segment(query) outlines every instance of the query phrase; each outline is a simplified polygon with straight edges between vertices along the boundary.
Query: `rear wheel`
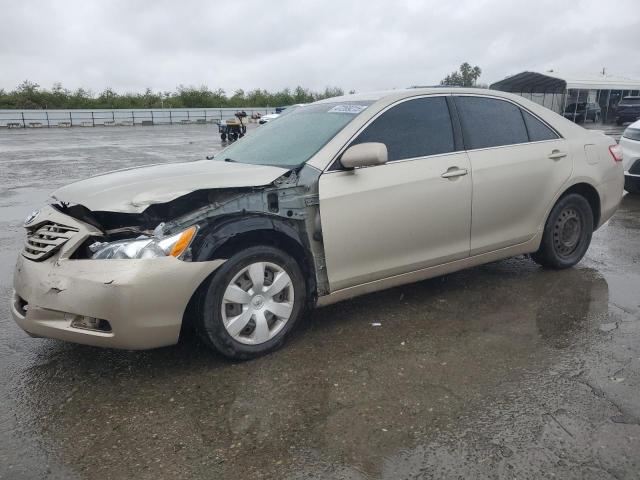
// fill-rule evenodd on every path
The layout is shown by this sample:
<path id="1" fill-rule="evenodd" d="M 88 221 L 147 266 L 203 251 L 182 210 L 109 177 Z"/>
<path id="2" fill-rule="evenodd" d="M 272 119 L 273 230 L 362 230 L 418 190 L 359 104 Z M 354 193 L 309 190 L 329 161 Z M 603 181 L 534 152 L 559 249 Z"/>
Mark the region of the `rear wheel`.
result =
<path id="1" fill-rule="evenodd" d="M 222 133 L 220 136 L 222 141 L 226 141 L 227 136 L 226 133 Z"/>
<path id="2" fill-rule="evenodd" d="M 579 194 L 570 194 L 561 198 L 553 208 L 546 222 L 540 248 L 532 257 L 535 261 L 545 267 L 557 269 L 568 268 L 578 263 L 585 254 L 590 244 L 593 230 L 593 212 L 587 200 Z"/>
<path id="3" fill-rule="evenodd" d="M 301 317 L 306 300 L 306 289 L 304 277 L 295 259 L 278 249 L 267 246 L 254 246 L 241 251 L 230 258 L 216 271 L 208 286 L 201 296 L 196 322 L 196 329 L 206 344 L 225 356 L 235 359 L 250 359 L 270 352 L 281 346 L 289 332 L 293 329 Z"/>

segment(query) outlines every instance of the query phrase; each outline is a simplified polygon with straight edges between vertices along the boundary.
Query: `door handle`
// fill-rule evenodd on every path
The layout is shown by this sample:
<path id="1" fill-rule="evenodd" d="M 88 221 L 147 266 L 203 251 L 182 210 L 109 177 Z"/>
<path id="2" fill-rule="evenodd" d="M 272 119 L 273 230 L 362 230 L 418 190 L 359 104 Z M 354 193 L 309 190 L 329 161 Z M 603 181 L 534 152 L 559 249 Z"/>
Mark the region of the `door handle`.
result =
<path id="1" fill-rule="evenodd" d="M 449 178 L 453 178 L 466 175 L 468 174 L 468 170 L 466 169 L 461 169 L 457 167 L 450 167 L 447 171 L 441 174 L 441 177 L 449 179 Z"/>
<path id="2" fill-rule="evenodd" d="M 553 150 L 548 156 L 549 159 L 558 160 L 567 156 L 567 152 L 563 152 L 558 150 Z"/>

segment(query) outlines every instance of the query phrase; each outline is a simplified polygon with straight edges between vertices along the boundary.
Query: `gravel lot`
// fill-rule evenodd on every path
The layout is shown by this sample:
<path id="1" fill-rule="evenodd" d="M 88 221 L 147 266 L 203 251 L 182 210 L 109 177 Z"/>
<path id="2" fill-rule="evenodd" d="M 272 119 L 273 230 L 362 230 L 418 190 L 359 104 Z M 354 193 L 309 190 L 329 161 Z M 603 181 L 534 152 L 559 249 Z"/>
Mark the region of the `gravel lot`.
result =
<path id="1" fill-rule="evenodd" d="M 221 147 L 215 126 L 178 126 L 18 131 L 0 131 L 0 411 L 0 479 L 214 478 L 219 479 L 256 478 L 299 479 L 501 478 L 640 479 L 640 198 L 625 197 L 615 217 L 595 234 L 588 255 L 577 268 L 559 272 L 544 271 L 523 256 L 363 297 L 312 312 L 285 349 L 253 362 L 231 363 L 211 354 L 192 337 L 185 338 L 177 346 L 144 352 L 112 351 L 28 337 L 10 319 L 8 310 L 13 264 L 23 242 L 22 219 L 55 188 L 93 174 L 134 165 L 199 159 Z"/>

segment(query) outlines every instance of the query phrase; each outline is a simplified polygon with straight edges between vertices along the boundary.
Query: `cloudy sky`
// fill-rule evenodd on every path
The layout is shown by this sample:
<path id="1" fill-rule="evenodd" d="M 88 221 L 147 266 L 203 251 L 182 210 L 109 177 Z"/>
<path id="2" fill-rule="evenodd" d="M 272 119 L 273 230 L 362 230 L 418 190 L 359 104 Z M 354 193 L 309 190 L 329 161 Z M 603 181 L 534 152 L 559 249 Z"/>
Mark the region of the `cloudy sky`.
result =
<path id="1" fill-rule="evenodd" d="M 432 1 L 406 0 L 233 0 L 226 2 L 218 0 L 103 0 L 60 1 L 0 0 L 0 88 L 11 89 L 26 78 L 48 88 L 56 81 L 68 88 L 87 87 L 97 92 L 109 86 L 119 91 L 138 91 L 150 86 L 155 90 L 172 90 L 180 84 L 232 90 L 260 88 L 277 89 L 299 85 L 318 90 L 330 85 L 359 91 L 435 84 L 465 60 L 484 69 L 480 82 L 489 83 L 523 70 L 553 70 L 571 73 L 595 73 L 605 67 L 609 73 L 640 78 L 640 13 L 637 0 L 537 0 L 525 1 L 503 0 Z"/>

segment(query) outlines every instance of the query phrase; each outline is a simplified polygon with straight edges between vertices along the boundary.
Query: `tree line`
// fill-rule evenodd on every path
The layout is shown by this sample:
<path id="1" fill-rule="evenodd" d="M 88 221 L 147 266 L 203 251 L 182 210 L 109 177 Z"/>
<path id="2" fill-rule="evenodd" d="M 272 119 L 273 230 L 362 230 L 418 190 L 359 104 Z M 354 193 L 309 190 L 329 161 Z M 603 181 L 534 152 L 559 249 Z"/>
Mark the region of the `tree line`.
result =
<path id="1" fill-rule="evenodd" d="M 0 109 L 92 109 L 213 108 L 273 107 L 290 105 L 298 103 L 309 103 L 322 99 L 343 95 L 344 91 L 338 87 L 327 87 L 321 92 L 315 92 L 299 86 L 292 90 L 287 88 L 273 93 L 260 88 L 246 92 L 240 88 L 229 95 L 222 89 L 211 90 L 206 86 L 196 87 L 180 85 L 175 91 L 157 91 L 147 88 L 144 93 L 118 93 L 109 87 L 98 94 L 82 87 L 72 91 L 55 82 L 51 89 L 43 88 L 36 83 L 26 80 L 13 90 L 7 91 L 0 89 Z M 477 66 L 473 67 L 465 61 L 458 70 L 448 75 L 441 81 L 441 85 L 468 87 L 473 86 L 487 87 L 476 83 L 483 71 Z"/>
<path id="2" fill-rule="evenodd" d="M 0 109 L 105 109 L 152 108 L 213 108 L 272 107 L 311 102 L 344 94 L 343 89 L 336 87 L 327 87 L 324 91 L 316 92 L 299 86 L 292 90 L 288 88 L 273 93 L 263 89 L 257 89 L 246 92 L 240 89 L 229 95 L 222 89 L 212 90 L 205 86 L 195 87 L 179 85 L 175 91 L 157 91 L 147 88 L 144 93 L 118 93 L 109 87 L 97 95 L 88 89 L 80 88 L 72 91 L 57 83 L 50 89 L 43 88 L 36 83 L 26 80 L 9 92 L 0 88 Z"/>

